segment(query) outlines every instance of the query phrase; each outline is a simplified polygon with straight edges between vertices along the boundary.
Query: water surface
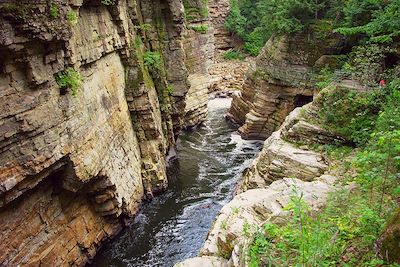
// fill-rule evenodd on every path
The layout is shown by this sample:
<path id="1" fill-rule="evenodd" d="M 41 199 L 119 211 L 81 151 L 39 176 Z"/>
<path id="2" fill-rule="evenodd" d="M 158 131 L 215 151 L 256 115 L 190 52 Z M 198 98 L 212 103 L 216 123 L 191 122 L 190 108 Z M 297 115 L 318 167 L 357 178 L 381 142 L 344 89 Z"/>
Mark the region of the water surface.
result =
<path id="1" fill-rule="evenodd" d="M 214 99 L 209 102 L 209 116 L 205 123 L 194 131 L 181 134 L 177 144 L 177 153 L 178 159 L 175 166 L 175 173 L 171 179 L 168 191 L 144 206 L 134 222 L 110 243 L 104 246 L 93 262 L 92 266 L 136 266 L 141 267 L 152 266 L 171 266 L 175 263 L 197 255 L 207 235 L 212 223 L 222 206 L 232 199 L 235 186 L 242 172 L 251 162 L 262 146 L 260 141 L 245 141 L 235 132 L 235 128 L 224 119 L 224 115 L 230 105 L 231 99 Z"/>

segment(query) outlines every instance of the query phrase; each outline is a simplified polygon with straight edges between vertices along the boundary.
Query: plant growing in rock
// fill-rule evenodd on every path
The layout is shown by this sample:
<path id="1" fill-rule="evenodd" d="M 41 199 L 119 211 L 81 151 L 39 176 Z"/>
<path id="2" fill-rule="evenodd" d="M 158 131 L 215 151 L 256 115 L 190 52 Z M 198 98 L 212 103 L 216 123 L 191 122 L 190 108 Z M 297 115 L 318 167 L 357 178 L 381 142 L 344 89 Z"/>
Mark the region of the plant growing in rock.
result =
<path id="1" fill-rule="evenodd" d="M 190 24 L 189 29 L 191 29 L 195 31 L 200 33 L 205 34 L 208 32 L 208 26 L 206 25 L 191 25 Z"/>
<path id="2" fill-rule="evenodd" d="M 174 87 L 170 84 L 169 83 L 166 87 L 166 92 L 169 94 L 167 95 L 172 95 L 174 92 Z"/>
<path id="3" fill-rule="evenodd" d="M 361 133 L 365 139 L 357 154 L 345 152 L 341 158 L 348 157 L 347 162 L 352 162 L 352 168 L 346 168 L 346 173 L 342 174 L 342 188 L 330 194 L 324 208 L 317 212 L 313 212 L 303 203 L 301 194 L 295 191 L 287 208 L 292 214 L 284 224 L 266 223 L 253 238 L 247 254 L 248 266 L 381 266 L 388 266 L 397 267 L 398 264 L 393 263 L 393 256 L 387 257 L 382 253 L 383 258 L 378 257 L 375 250 L 385 228 L 385 224 L 398 207 L 395 199 L 399 198 L 400 148 L 400 123 L 397 118 L 400 117 L 400 80 L 394 80 L 382 89 L 377 114 L 368 118 L 372 125 L 368 137 Z M 328 101 L 331 105 L 345 97 L 344 104 L 349 100 L 347 93 L 337 97 L 336 93 L 329 96 L 334 102 Z M 368 98 L 355 99 L 353 94 L 349 96 L 356 102 L 368 102 Z M 384 253 L 392 252 L 394 248 L 385 244 Z M 343 116 L 353 117 L 355 113 L 337 112 Z M 334 109 L 348 109 L 347 105 L 338 104 Z M 343 148 L 331 148 L 337 151 Z"/>
<path id="4" fill-rule="evenodd" d="M 70 67 L 69 67 L 64 70 L 60 72 L 55 75 L 56 83 L 58 84 L 59 88 L 64 90 L 66 89 L 70 89 L 72 93 L 73 96 L 76 96 L 77 92 L 83 81 L 82 77 L 81 76 L 74 68 Z"/>
<path id="5" fill-rule="evenodd" d="M 161 55 L 159 52 L 147 51 L 144 54 L 143 58 L 144 60 L 144 65 L 149 68 L 153 68 L 159 70 L 163 69 L 162 68 L 162 60 Z"/>
<path id="6" fill-rule="evenodd" d="M 142 31 L 146 31 L 145 32 L 150 30 L 152 27 L 152 25 L 147 23 L 142 24 L 137 26 L 134 26 L 134 28 Z"/>
<path id="7" fill-rule="evenodd" d="M 66 17 L 69 22 L 74 25 L 78 23 L 78 17 L 77 13 L 73 10 L 69 10 L 71 11 L 68 11 Z"/>
<path id="8" fill-rule="evenodd" d="M 245 58 L 245 57 L 241 52 L 234 50 L 230 50 L 226 52 L 225 52 L 223 57 L 225 58 L 223 59 L 232 60 L 244 60 Z"/>
<path id="9" fill-rule="evenodd" d="M 50 7 L 49 14 L 52 19 L 56 19 L 59 18 L 60 14 L 60 12 L 59 8 L 57 4 L 52 3 Z"/>
<path id="10" fill-rule="evenodd" d="M 116 4 L 116 0 L 101 0 L 101 3 L 108 6 L 113 5 L 114 5 Z"/>

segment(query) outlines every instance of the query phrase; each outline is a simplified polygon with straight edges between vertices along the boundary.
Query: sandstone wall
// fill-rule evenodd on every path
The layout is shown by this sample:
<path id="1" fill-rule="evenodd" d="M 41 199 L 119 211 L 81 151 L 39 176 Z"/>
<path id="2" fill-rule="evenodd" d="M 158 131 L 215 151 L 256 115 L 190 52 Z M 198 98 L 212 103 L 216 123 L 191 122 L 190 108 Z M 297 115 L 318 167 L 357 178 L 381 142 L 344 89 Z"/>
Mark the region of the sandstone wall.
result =
<path id="1" fill-rule="evenodd" d="M 337 53 L 342 49 L 340 38 L 328 38 L 322 41 L 311 33 L 303 33 L 290 36 L 276 37 L 272 37 L 267 43 L 258 57 L 255 69 L 251 70 L 247 73 L 241 96 L 235 97 L 231 108 L 228 114 L 228 118 L 242 126 L 239 130 L 243 137 L 249 139 L 266 139 L 279 127 L 289 113 L 295 108 L 312 101 L 313 96 L 315 92 L 316 76 L 320 68 L 321 58 Z"/>
<path id="2" fill-rule="evenodd" d="M 230 0 L 208 0 L 209 6 L 210 19 L 214 29 L 215 47 L 219 50 L 227 50 L 234 47 L 234 41 L 231 34 L 226 30 L 225 26 L 225 22 L 229 14 L 230 8 Z"/>
<path id="3" fill-rule="evenodd" d="M 81 265 L 94 255 L 102 241 L 113 236 L 124 224 L 124 219 L 135 215 L 143 198 L 166 188 L 168 184 L 165 157 L 180 131 L 187 124 L 200 123 L 206 113 L 203 99 L 187 96 L 193 76 L 207 75 L 206 68 L 189 70 L 184 43 L 186 32 L 183 3 L 177 0 L 163 1 L 117 1 L 109 6 L 98 0 L 82 1 L 78 0 L 64 1 L 8 1 L 0 3 L 0 236 L 3 241 L 0 248 L 0 265 Z M 68 69 L 81 77 L 81 83 L 77 89 L 61 86 L 57 77 Z M 201 107 L 202 112 L 194 113 L 189 120 L 185 115 L 186 101 L 191 98 L 190 105 Z M 193 51 L 203 51 L 206 56 L 210 46 L 199 37 L 198 47 L 193 47 Z M 150 51 L 160 59 L 156 67 L 151 66 L 148 60 Z"/>
<path id="4" fill-rule="evenodd" d="M 339 168 L 332 167 L 333 163 L 327 160 L 321 152 L 314 151 L 308 147 L 300 144 L 336 144 L 344 141 L 341 137 L 322 129 L 320 125 L 311 124 L 310 119 L 318 107 L 309 104 L 291 112 L 279 130 L 275 132 L 265 141 L 263 149 L 245 173 L 237 194 L 231 201 L 222 208 L 214 223 L 200 252 L 200 257 L 189 259 L 175 266 L 196 266 L 200 262 L 205 266 L 212 266 L 216 261 L 222 266 L 249 266 L 246 254 L 250 244 L 262 226 L 268 222 L 284 224 L 291 215 L 286 208 L 289 203 L 294 191 L 302 195 L 302 200 L 307 203 L 311 210 L 316 211 L 323 207 L 329 193 L 335 190 L 335 181 L 341 176 Z"/>

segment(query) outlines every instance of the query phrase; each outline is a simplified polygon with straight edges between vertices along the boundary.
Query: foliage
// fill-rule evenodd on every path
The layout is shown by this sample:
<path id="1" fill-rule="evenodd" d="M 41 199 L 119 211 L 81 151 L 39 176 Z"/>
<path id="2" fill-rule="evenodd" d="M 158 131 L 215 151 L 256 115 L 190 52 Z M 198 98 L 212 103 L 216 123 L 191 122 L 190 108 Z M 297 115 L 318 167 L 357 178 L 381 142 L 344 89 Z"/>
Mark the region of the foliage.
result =
<path id="1" fill-rule="evenodd" d="M 368 45 L 358 46 L 354 48 L 351 54 L 351 58 L 348 63 L 351 67 L 353 78 L 357 79 L 363 83 L 372 86 L 377 84 L 379 80 L 383 78 L 383 74 L 386 67 L 385 62 L 386 55 L 393 51 L 387 47 L 375 44 L 370 44 Z"/>
<path id="2" fill-rule="evenodd" d="M 56 82 L 58 85 L 60 89 L 67 89 L 65 88 L 71 89 L 72 93 L 73 97 L 74 96 L 76 95 L 78 90 L 81 85 L 83 80 L 81 76 L 74 68 L 70 67 L 69 67 L 64 70 L 60 72 L 55 75 Z"/>
<path id="3" fill-rule="evenodd" d="M 265 31 L 263 27 L 259 27 L 259 22 L 257 16 L 254 12 L 256 9 L 251 2 L 245 1 L 239 3 L 237 0 L 231 0 L 231 6 L 230 13 L 225 23 L 226 30 L 227 29 L 245 41 L 244 50 L 248 53 L 253 56 L 257 56 L 262 48 L 269 37 L 270 33 Z"/>
<path id="4" fill-rule="evenodd" d="M 78 17 L 77 13 L 73 10 L 72 10 L 68 11 L 68 12 L 66 16 L 67 20 L 72 24 L 77 24 L 78 22 Z"/>
<path id="5" fill-rule="evenodd" d="M 336 77 L 334 72 L 328 68 L 322 68 L 317 78 L 318 80 L 316 86 L 321 89 L 325 88 L 331 84 L 335 79 Z"/>
<path id="6" fill-rule="evenodd" d="M 116 0 L 101 0 L 101 3 L 108 6 L 113 5 L 114 5 L 116 4 Z"/>
<path id="7" fill-rule="evenodd" d="M 205 34 L 208 32 L 209 27 L 206 25 L 191 25 L 190 24 L 189 29 L 191 29 L 195 31 L 200 33 Z"/>
<path id="8" fill-rule="evenodd" d="M 400 0 L 371 0 L 365 1 L 351 0 L 241 0 L 231 0 L 231 10 L 226 23 L 226 28 L 231 32 L 241 38 L 245 43 L 245 50 L 250 54 L 254 55 L 258 54 L 261 48 L 272 34 L 279 35 L 289 34 L 304 31 L 312 31 L 318 34 L 321 38 L 325 35 L 337 32 L 346 35 L 355 35 L 359 36 L 361 40 L 378 43 L 390 43 L 400 36 L 400 19 L 399 12 Z"/>
<path id="9" fill-rule="evenodd" d="M 193 6 L 189 0 L 184 0 L 183 3 L 185 10 L 185 17 L 188 21 L 192 21 L 201 18 L 207 18 L 209 14 L 208 11 L 208 0 L 201 0 L 196 3 L 199 5 Z"/>
<path id="10" fill-rule="evenodd" d="M 166 92 L 169 94 L 167 95 L 172 95 L 174 92 L 174 87 L 170 84 L 169 83 L 166 87 Z"/>
<path id="11" fill-rule="evenodd" d="M 246 26 L 247 20 L 241 13 L 241 11 L 237 0 L 231 0 L 230 13 L 225 23 L 225 27 L 230 31 L 234 33 L 238 36 L 243 39 L 245 39 L 246 35 Z"/>
<path id="12" fill-rule="evenodd" d="M 383 104 L 384 96 L 385 92 L 379 88 L 372 92 L 366 93 L 358 93 L 350 89 L 338 87 L 331 87 L 321 92 L 315 103 L 320 106 L 318 115 L 321 124 L 343 136 L 352 142 L 358 145 L 365 144 L 369 139 L 373 129 L 374 129 L 376 119 Z"/>
<path id="13" fill-rule="evenodd" d="M 224 59 L 231 60 L 244 60 L 245 58 L 245 57 L 241 52 L 234 50 L 230 50 L 224 53 Z"/>
<path id="14" fill-rule="evenodd" d="M 142 31 L 145 32 L 149 31 L 152 27 L 152 25 L 147 23 L 146 23 L 139 25 L 135 25 L 134 28 Z"/>
<path id="15" fill-rule="evenodd" d="M 161 54 L 158 52 L 146 51 L 144 54 L 143 58 L 144 60 L 144 65 L 149 68 L 158 69 L 158 70 L 162 69 L 162 63 Z"/>
<path id="16" fill-rule="evenodd" d="M 272 223 L 266 223 L 254 238 L 248 250 L 247 257 L 250 266 L 394 266 L 399 266 L 387 262 L 377 257 L 374 251 L 374 246 L 390 216 L 397 207 L 395 199 L 399 197 L 400 191 L 399 183 L 400 163 L 400 123 L 397 119 L 400 115 L 400 79 L 396 79 L 383 89 L 379 95 L 378 113 L 370 118 L 372 127 L 369 134 L 357 155 L 349 154 L 349 147 L 327 147 L 331 154 L 336 154 L 337 158 L 351 157 L 352 167 L 343 182 L 342 189 L 332 193 L 329 197 L 325 206 L 320 212 L 312 212 L 303 200 L 301 192 L 294 190 L 290 203 L 286 208 L 292 215 L 284 225 L 279 225 Z M 339 98 L 335 95 L 341 92 L 335 91 L 329 96 L 337 102 L 344 98 L 344 102 L 348 101 L 348 97 L 355 99 L 355 103 L 364 102 L 370 105 L 372 101 L 362 94 L 359 98 L 349 91 L 343 91 Z M 347 105 L 340 105 L 335 109 L 348 108 Z M 352 117 L 351 111 L 347 116 Z"/>
<path id="17" fill-rule="evenodd" d="M 59 18 L 60 14 L 60 11 L 58 5 L 57 5 L 53 3 L 52 3 L 50 7 L 49 14 L 52 19 L 56 19 Z"/>
<path id="18" fill-rule="evenodd" d="M 344 13 L 346 21 L 345 26 L 337 29 L 337 32 L 347 35 L 364 34 L 368 36 L 371 42 L 380 43 L 385 43 L 392 42 L 394 38 L 400 36 L 400 19 L 399 12 L 400 0 L 395 0 L 387 1 L 383 0 L 367 1 L 350 0 L 345 3 Z"/>

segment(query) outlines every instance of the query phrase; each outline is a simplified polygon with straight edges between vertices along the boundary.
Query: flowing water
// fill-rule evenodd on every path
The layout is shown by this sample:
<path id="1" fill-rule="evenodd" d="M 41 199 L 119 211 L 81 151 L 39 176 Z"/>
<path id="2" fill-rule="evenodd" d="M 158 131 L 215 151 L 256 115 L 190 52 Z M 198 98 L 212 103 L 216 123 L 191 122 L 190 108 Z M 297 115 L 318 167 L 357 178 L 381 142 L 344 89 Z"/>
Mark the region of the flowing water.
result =
<path id="1" fill-rule="evenodd" d="M 235 186 L 243 171 L 249 164 L 261 147 L 261 142 L 242 140 L 232 125 L 225 121 L 224 114 L 230 105 L 230 99 L 214 99 L 209 102 L 209 116 L 205 123 L 194 131 L 181 134 L 177 144 L 177 160 L 174 174 L 171 179 L 168 191 L 159 197 L 155 198 L 151 203 L 145 204 L 133 223 L 110 243 L 104 246 L 95 259 L 91 266 L 167 266 L 171 266 L 175 263 L 197 255 L 215 218 L 222 206 L 231 200 Z"/>

